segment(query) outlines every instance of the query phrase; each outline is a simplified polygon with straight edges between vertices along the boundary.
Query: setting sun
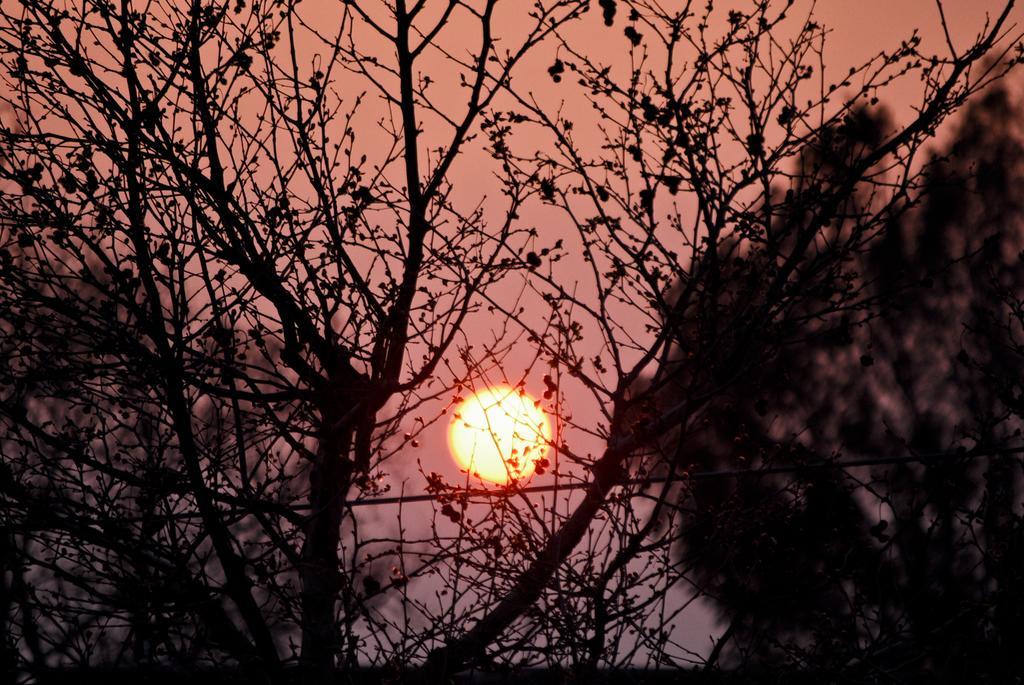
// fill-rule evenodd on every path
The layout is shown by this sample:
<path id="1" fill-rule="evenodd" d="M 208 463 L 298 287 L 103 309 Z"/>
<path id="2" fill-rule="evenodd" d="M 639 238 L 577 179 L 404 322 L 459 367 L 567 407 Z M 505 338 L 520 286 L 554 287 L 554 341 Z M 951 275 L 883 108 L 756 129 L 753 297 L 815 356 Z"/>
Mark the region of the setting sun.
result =
<path id="1" fill-rule="evenodd" d="M 450 449 L 460 467 L 488 481 L 503 484 L 530 476 L 535 470 L 537 461 L 545 457 L 551 437 L 550 423 L 546 415 L 533 398 L 524 392 L 507 385 L 482 390 L 472 395 L 459 404 L 448 434 Z"/>

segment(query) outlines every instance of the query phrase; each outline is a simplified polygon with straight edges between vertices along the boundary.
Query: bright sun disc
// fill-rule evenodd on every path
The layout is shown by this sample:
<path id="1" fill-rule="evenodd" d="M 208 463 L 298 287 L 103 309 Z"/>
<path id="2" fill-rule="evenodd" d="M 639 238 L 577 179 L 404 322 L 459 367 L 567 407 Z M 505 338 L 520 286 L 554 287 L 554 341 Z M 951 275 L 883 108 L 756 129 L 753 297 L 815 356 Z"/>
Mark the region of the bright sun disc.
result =
<path id="1" fill-rule="evenodd" d="M 532 397 L 518 389 L 506 385 L 482 390 L 467 398 L 458 405 L 448 433 L 449 445 L 452 453 L 461 468 L 488 481 L 503 484 L 527 477 L 534 472 L 537 460 L 544 458 L 549 448 L 551 429 L 547 416 Z"/>

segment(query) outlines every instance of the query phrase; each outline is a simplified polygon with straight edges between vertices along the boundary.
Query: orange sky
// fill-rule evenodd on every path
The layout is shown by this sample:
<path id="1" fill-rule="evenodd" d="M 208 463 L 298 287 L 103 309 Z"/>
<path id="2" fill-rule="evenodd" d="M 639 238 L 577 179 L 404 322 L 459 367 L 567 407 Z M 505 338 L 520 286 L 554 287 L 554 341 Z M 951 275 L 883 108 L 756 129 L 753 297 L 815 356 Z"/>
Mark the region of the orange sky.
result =
<path id="1" fill-rule="evenodd" d="M 838 76 L 879 52 L 893 49 L 919 29 L 923 39 L 921 50 L 946 56 L 948 49 L 935 0 L 819 0 L 815 14 L 832 32 L 825 52 L 829 73 Z M 523 92 L 530 92 L 552 109 L 564 101 L 566 115 L 576 121 L 575 136 L 584 147 L 599 141 L 588 104 L 576 93 L 571 79 L 556 85 L 546 73 L 555 56 L 554 44 L 543 46 L 522 65 L 513 82 Z M 393 483 L 392 493 L 421 494 L 425 484 L 417 471 L 417 459 L 427 471 L 437 470 L 452 482 L 461 482 L 458 468 L 448 454 L 446 437 L 449 413 L 420 435 L 421 448 L 402 450 L 388 467 Z M 448 174 L 461 209 L 472 209 L 487 195 L 485 217 L 499 216 L 503 208 L 496 180 L 480 144 L 475 142 Z M 617 63 L 627 51 L 622 13 L 612 28 L 604 26 L 595 2 L 595 8 L 570 33 L 595 60 Z M 1002 0 L 945 0 L 951 40 L 960 49 L 984 29 L 986 14 L 1000 11 Z M 564 238 L 568 244 L 576 236 L 559 210 L 536 202 L 520 213 L 520 224 L 538 227 L 541 248 Z M 378 126 L 386 110 L 371 93 L 362 115 L 356 119 L 356 155 L 365 151 L 372 159 L 384 156 L 387 137 Z M 464 107 L 465 90 L 458 85 L 458 73 L 437 56 L 423 65 L 437 83 L 433 92 L 446 111 L 457 112 Z M 700 606 L 687 612 L 679 641 L 696 652 L 706 653 L 711 646 L 709 636 L 718 632 L 711 612 Z M 901 121 L 920 96 L 920 83 L 912 76 L 892 87 L 883 102 Z M 507 43 L 524 30 L 524 15 L 532 0 L 504 0 L 497 25 Z M 337 0 L 306 0 L 297 10 L 319 29 L 329 32 L 343 4 Z M 579 422 L 595 424 L 600 416 L 595 401 L 578 387 L 567 387 L 567 409 Z M 482 343 L 507 335 L 484 310 L 467 322 L 467 340 Z M 523 339 L 503 370 L 507 378 L 494 377 L 490 380 L 518 382 L 533 359 L 533 347 Z M 476 51 L 477 32 L 455 23 L 442 33 L 441 44 L 453 51 Z M 403 511 L 409 536 L 416 539 L 431 522 L 423 514 L 429 503 L 411 505 Z M 358 74 L 334 74 L 345 99 L 372 87 Z M 366 30 L 356 37 L 359 43 L 386 63 L 393 60 L 389 47 Z M 598 453 L 602 447 L 599 440 L 575 432 L 563 436 L 579 454 Z M 425 150 L 444 138 L 447 124 L 426 117 L 422 144 Z M 538 398 L 545 391 L 542 376 L 549 371 L 543 362 L 533 365 L 525 377 L 528 390 Z M 394 525 L 394 509 L 367 507 L 359 513 L 382 527 Z M 586 288 L 585 272 L 569 258 L 558 266 L 560 279 L 567 283 L 578 277 Z M 600 350 L 600 339 L 591 331 L 585 334 L 580 356 L 591 357 Z M 323 46 L 309 40 L 297 48 L 311 66 Z M 715 0 L 722 22 L 729 9 L 747 6 L 746 0 Z M 513 298 L 521 284 L 511 279 L 495 295 Z M 419 412 L 428 420 L 448 402 L 446 396 Z M 813 5 L 807 0 L 798 0 L 792 14 L 804 16 Z M 1011 32 L 1024 23 L 1024 7 L 1016 7 Z M 549 313 L 542 303 L 534 302 L 538 321 Z M 532 484 L 550 484 L 550 472 L 533 479 Z M 522 148 L 546 143 L 527 139 L 516 142 Z M 429 12 L 448 3 L 431 0 Z M 680 0 L 660 0 L 669 7 Z M 455 351 L 449 353 L 459 371 Z M 398 176 L 397 165 L 390 175 Z"/>
<path id="2" fill-rule="evenodd" d="M 817 4 L 816 15 L 819 21 L 832 30 L 826 48 L 826 78 L 840 78 L 854 65 L 861 63 L 881 51 L 892 51 L 919 28 L 922 38 L 922 52 L 946 56 L 948 49 L 935 0 L 823 0 Z M 596 143 L 597 137 L 590 130 L 590 106 L 579 98 L 570 79 L 554 84 L 546 72 L 553 59 L 553 48 L 545 46 L 518 71 L 514 84 L 553 108 L 562 105 L 566 116 L 576 121 L 575 137 L 584 146 Z M 599 12 L 593 11 L 571 30 L 571 35 L 585 46 L 585 51 L 608 63 L 625 53 L 627 40 L 622 34 L 623 20 L 610 29 L 604 25 Z M 996 0 L 962 1 L 946 2 L 945 11 L 954 45 L 960 50 L 985 28 L 986 12 L 997 12 L 1004 6 Z M 489 171 L 482 151 L 470 149 L 463 160 L 453 168 L 451 176 L 457 195 L 473 205 L 485 194 L 493 197 L 499 185 Z M 561 236 L 571 242 L 573 236 L 559 210 L 534 203 L 522 215 L 522 224 L 538 226 L 541 236 L 539 244 L 549 244 Z M 914 76 L 897 82 L 882 100 L 898 120 L 907 118 L 913 105 L 920 100 L 921 83 Z M 522 19 L 514 2 L 505 5 L 507 16 L 498 24 L 513 33 Z M 505 370 L 514 382 L 531 356 L 530 345 L 514 358 L 523 364 L 511 364 Z M 435 435 L 429 437 L 424 446 L 434 453 L 446 453 L 442 426 L 438 426 Z M 481 316 L 470 323 L 474 336 L 484 339 L 490 331 L 487 319 Z M 544 389 L 539 376 L 544 370 L 534 370 L 527 379 L 527 386 L 537 397 Z M 572 398 L 578 405 L 569 408 L 579 415 L 596 415 L 596 409 L 585 405 L 586 401 L 577 395 Z M 797 2 L 791 15 L 795 24 L 810 10 L 811 2 Z M 744 2 L 716 3 L 719 18 L 723 17 L 731 7 L 744 7 Z M 560 277 L 566 279 L 574 278 L 572 261 L 562 263 Z M 520 138 L 518 144 L 523 148 L 546 145 L 541 139 L 531 141 Z M 583 452 L 600 450 L 599 443 L 584 440 Z M 453 88 L 451 98 L 453 107 L 457 107 L 459 89 Z M 1024 18 L 1024 10 L 1015 7 L 1014 17 Z M 626 311 L 622 316 L 635 316 L 634 312 Z M 425 137 L 432 135 L 428 126 Z"/>

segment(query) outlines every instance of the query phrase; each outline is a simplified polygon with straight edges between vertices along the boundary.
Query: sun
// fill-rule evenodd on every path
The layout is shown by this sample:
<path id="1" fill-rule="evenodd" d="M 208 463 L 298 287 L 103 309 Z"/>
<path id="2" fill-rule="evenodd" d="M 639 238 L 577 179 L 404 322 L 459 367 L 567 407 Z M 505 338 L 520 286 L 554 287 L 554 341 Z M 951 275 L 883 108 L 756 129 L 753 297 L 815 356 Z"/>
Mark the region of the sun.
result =
<path id="1" fill-rule="evenodd" d="M 551 427 L 547 416 L 536 401 L 522 390 L 508 386 L 498 386 L 480 390 L 460 403 L 448 432 L 449 445 L 454 458 L 461 468 L 487 481 L 503 484 L 530 476 L 535 470 L 537 460 L 543 459 L 547 453 L 551 437 Z"/>

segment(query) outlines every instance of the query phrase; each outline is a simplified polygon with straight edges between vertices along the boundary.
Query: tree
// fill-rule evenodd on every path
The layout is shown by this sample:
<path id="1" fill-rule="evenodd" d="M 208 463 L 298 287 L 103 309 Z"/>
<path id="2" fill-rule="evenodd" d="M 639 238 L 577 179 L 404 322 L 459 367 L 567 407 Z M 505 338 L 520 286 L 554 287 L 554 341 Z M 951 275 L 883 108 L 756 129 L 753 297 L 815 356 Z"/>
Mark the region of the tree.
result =
<path id="1" fill-rule="evenodd" d="M 862 326 L 846 318 L 824 329 L 812 318 L 803 326 L 802 341 L 774 359 L 757 385 L 745 386 L 718 409 L 717 430 L 702 448 L 703 467 L 721 466 L 734 448 L 727 426 L 738 430 L 747 448 L 774 461 L 797 465 L 851 457 L 861 459 L 909 452 L 919 458 L 910 462 L 887 460 L 845 471 L 801 470 L 728 484 L 702 484 L 693 488 L 685 552 L 702 569 L 698 574 L 714 593 L 728 630 L 726 658 L 756 666 L 800 664 L 822 672 L 903 675 L 924 670 L 941 681 L 983 676 L 1006 678 L 1020 671 L 1019 656 L 1010 649 L 1019 629 L 1011 617 L 1022 607 L 1016 556 L 1023 530 L 1011 504 L 1019 499 L 1020 427 L 1006 383 L 995 379 L 1020 377 L 1020 360 L 1003 352 L 1006 314 L 997 293 L 1022 293 L 1019 264 L 1021 227 L 1014 189 L 1020 183 L 1020 138 L 1015 126 L 1017 106 L 1006 89 L 993 88 L 968 108 L 949 147 L 935 157 L 924 179 L 922 203 L 886 230 L 885 237 L 859 257 L 859 279 L 882 303 Z M 864 143 L 875 146 L 888 124 L 884 118 L 864 117 L 854 133 Z M 810 584 L 793 585 L 792 577 L 814 578 Z"/>
<path id="2" fill-rule="evenodd" d="M 84 3 L 71 9 L 49 0 L 25 0 L 2 14 L 0 36 L 15 124 L 4 127 L 0 325 L 3 356 L 5 607 L 8 661 L 30 670 L 69 664 L 239 664 L 249 679 L 281 683 L 297 665 L 307 682 L 329 682 L 336 671 L 377 663 L 432 683 L 468 667 L 544 664 L 585 672 L 637 662 L 683 665 L 688 657 L 675 640 L 676 588 L 693 576 L 672 551 L 681 539 L 678 482 L 722 399 L 796 344 L 808 322 L 867 321 L 876 315 L 878 296 L 852 272 L 922 192 L 930 164 L 917 166 L 918 153 L 950 113 L 1017 64 L 1018 39 L 1005 33 L 1011 1 L 967 50 L 936 58 L 920 54 L 916 36 L 831 83 L 815 65 L 827 32 L 811 17 L 795 18 L 795 3 L 755 2 L 742 11 L 684 7 L 670 13 L 649 2 L 599 2 L 608 36 L 619 40 L 621 55 L 607 64 L 574 34 L 590 4 L 584 0 L 537 2 L 528 9 L 495 0 L 340 4 L 330 17 L 292 3 Z M 497 491 L 451 484 L 425 469 L 436 518 L 421 534 L 369 525 L 357 507 L 388 488 L 387 473 L 471 387 L 501 378 L 518 387 L 541 373 L 558 427 L 549 461 L 556 481 L 540 500 L 516 483 Z M 913 74 L 926 86 L 911 121 L 865 143 L 851 133 L 893 80 Z M 576 101 L 594 103 L 594 119 L 550 105 L 516 75 L 555 50 L 548 75 Z M 484 197 L 456 190 L 456 175 L 482 163 L 497 175 L 496 191 Z M 576 229 L 552 238 L 529 225 L 543 211 Z"/>

